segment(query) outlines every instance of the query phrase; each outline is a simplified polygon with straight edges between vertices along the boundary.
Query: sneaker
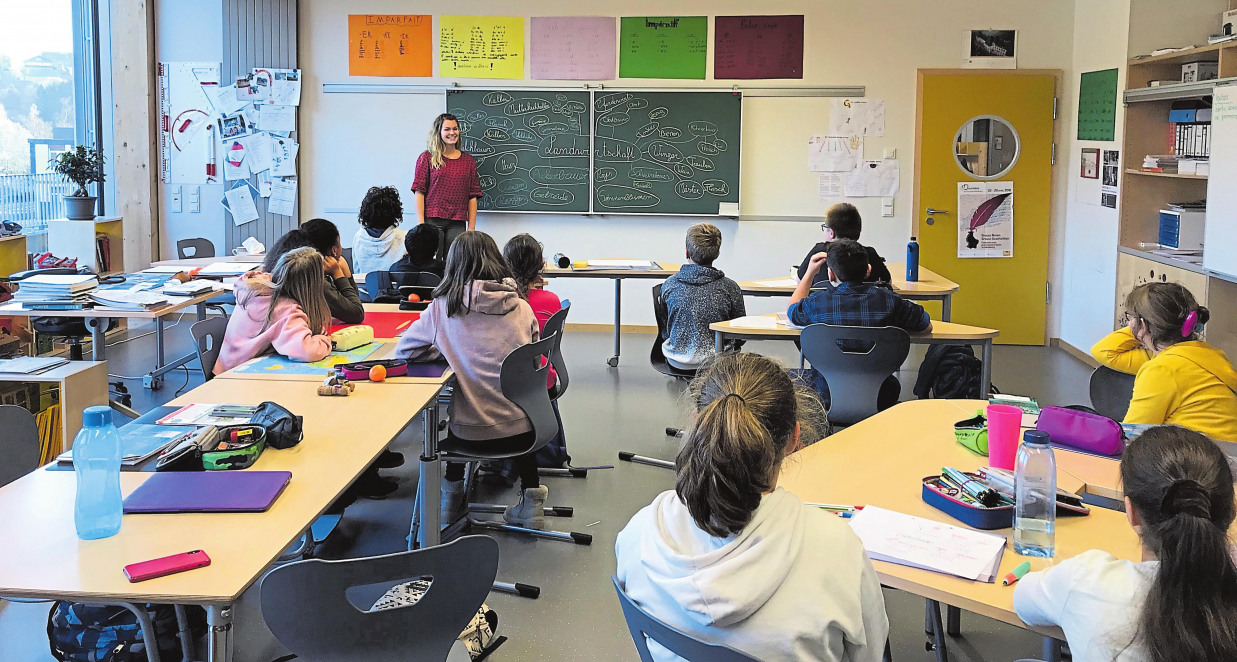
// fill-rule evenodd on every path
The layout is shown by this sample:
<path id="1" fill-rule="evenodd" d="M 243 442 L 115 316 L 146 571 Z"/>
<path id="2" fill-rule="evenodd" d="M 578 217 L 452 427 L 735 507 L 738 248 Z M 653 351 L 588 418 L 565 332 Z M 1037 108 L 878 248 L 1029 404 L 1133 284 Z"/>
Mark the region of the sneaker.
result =
<path id="1" fill-rule="evenodd" d="M 444 528 L 454 523 L 466 515 L 465 492 L 465 481 L 455 481 L 443 479 L 441 485 L 439 518 L 440 516 L 440 527 Z"/>
<path id="2" fill-rule="evenodd" d="M 527 488 L 522 490 L 519 500 L 516 504 L 505 509 L 504 514 L 504 520 L 509 524 L 522 527 L 543 530 L 546 526 L 544 511 L 546 499 L 548 498 L 548 489 L 545 485 L 534 488 Z"/>
<path id="3" fill-rule="evenodd" d="M 376 467 L 383 469 L 390 469 L 399 467 L 403 465 L 405 461 L 403 453 L 385 450 L 376 461 Z"/>
<path id="4" fill-rule="evenodd" d="M 375 471 L 364 474 L 353 486 L 358 497 L 377 500 L 384 499 L 398 489 L 398 480 L 381 476 Z"/>

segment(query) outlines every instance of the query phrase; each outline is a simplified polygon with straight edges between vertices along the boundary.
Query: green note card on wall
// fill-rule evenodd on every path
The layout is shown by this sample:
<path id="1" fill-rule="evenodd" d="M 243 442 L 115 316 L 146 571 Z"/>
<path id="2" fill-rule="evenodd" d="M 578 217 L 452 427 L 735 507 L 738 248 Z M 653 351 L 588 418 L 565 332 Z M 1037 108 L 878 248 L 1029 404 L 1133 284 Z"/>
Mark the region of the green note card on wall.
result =
<path id="1" fill-rule="evenodd" d="M 652 17 L 622 17 L 621 22 L 619 78 L 704 79 L 708 39 L 708 22 L 706 16 Z"/>
<path id="2" fill-rule="evenodd" d="M 1082 140 L 1111 141 L 1115 139 L 1115 131 L 1118 73 L 1117 68 L 1098 71 L 1082 73 L 1079 97 L 1077 139 Z"/>

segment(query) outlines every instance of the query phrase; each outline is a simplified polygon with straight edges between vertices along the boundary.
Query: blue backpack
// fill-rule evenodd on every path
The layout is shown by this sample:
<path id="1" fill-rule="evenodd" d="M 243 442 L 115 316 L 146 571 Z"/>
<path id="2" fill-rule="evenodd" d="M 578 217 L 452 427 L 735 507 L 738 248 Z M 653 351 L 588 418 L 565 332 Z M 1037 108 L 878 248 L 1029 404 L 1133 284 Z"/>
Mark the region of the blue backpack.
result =
<path id="1" fill-rule="evenodd" d="M 51 655 L 61 662 L 148 662 L 147 645 L 135 614 L 124 607 L 94 605 L 57 601 L 49 612 L 47 630 Z M 170 605 L 146 604 L 146 608 L 152 621 L 160 658 L 166 662 L 182 661 L 183 657 L 178 637 L 178 625 L 174 608 Z M 191 638 L 196 638 L 205 633 L 205 613 L 200 607 L 187 607 Z"/>

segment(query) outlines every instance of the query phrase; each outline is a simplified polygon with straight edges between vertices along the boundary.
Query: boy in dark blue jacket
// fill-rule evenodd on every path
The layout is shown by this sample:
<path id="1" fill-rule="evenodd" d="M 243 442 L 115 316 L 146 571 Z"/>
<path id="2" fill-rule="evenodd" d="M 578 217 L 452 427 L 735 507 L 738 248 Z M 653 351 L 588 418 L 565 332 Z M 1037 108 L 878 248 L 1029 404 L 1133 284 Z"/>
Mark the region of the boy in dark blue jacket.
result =
<path id="1" fill-rule="evenodd" d="M 791 298 L 788 315 L 791 322 L 800 326 L 821 323 L 833 325 L 874 327 L 895 326 L 912 333 L 925 332 L 931 330 L 931 320 L 923 307 L 898 295 L 888 288 L 864 281 L 871 271 L 867 249 L 854 240 L 841 239 L 831 242 L 827 255 L 823 253 L 811 256 L 805 274 Z M 896 403 L 901 390 L 896 376 L 892 375 L 885 381 L 878 398 L 878 407 L 883 409 Z M 826 405 L 830 403 L 828 387 L 822 376 L 813 369 L 808 374 Z M 812 291 L 812 284 L 827 263 L 825 288 Z"/>
<path id="2" fill-rule="evenodd" d="M 722 237 L 719 229 L 710 223 L 700 223 L 689 228 L 686 240 L 686 254 L 691 263 L 683 265 L 678 272 L 667 279 L 662 289 L 662 297 L 666 305 L 668 316 L 667 340 L 663 344 L 663 352 L 670 366 L 685 370 L 694 370 L 714 354 L 715 346 L 709 324 L 745 316 L 744 299 L 737 283 L 712 266 L 720 251 Z"/>

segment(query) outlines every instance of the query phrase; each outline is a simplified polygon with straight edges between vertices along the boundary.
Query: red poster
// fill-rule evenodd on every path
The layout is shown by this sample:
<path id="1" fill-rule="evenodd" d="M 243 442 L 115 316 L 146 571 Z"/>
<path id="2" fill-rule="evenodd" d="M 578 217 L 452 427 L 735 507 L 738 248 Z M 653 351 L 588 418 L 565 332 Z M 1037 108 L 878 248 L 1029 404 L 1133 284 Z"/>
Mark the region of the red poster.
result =
<path id="1" fill-rule="evenodd" d="M 714 79 L 803 79 L 804 19 L 803 15 L 783 15 L 779 16 L 717 16 L 715 20 L 715 56 Z"/>

